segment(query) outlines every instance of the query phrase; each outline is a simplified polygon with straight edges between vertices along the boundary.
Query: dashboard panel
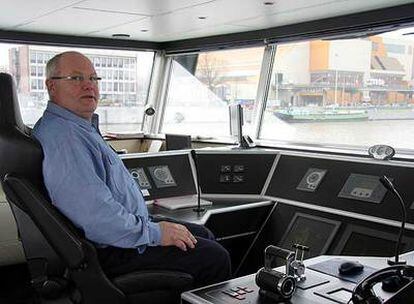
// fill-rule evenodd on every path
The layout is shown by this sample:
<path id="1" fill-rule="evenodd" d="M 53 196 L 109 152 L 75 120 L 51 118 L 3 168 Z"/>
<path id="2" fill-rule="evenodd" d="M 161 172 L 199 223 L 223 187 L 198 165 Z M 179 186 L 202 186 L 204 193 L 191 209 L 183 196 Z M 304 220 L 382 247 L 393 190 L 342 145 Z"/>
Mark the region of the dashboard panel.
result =
<path id="1" fill-rule="evenodd" d="M 237 210 L 246 200 L 255 201 L 267 200 L 277 202 L 277 206 L 266 224 L 261 229 L 263 233 L 251 249 L 238 258 L 255 259 L 253 255 L 261 255 L 263 245 L 270 242 L 287 245 L 293 237 L 287 231 L 299 231 L 303 225 L 312 230 L 312 220 L 317 219 L 329 227 L 336 228 L 324 238 L 332 243 L 328 248 L 314 248 L 316 253 L 331 253 L 350 252 L 349 245 L 346 240 L 371 238 L 373 246 L 389 241 L 397 234 L 401 216 L 397 198 L 385 190 L 378 180 L 384 173 L 391 179 L 405 200 L 408 212 L 408 221 L 407 228 L 410 232 L 405 246 L 407 250 L 412 248 L 412 231 L 414 231 L 414 189 L 411 185 L 414 175 L 414 163 L 398 161 L 380 161 L 367 158 L 316 154 L 302 152 L 253 150 L 210 149 L 197 151 L 202 195 L 216 200 L 227 199 L 228 206 L 235 206 L 227 216 L 221 216 L 227 220 L 206 219 L 213 230 L 223 224 L 221 230 L 225 235 L 227 229 L 231 232 L 230 222 L 240 220 Z M 121 157 L 132 177 L 140 187 L 146 200 L 192 195 L 197 193 L 195 165 L 188 151 L 166 151 L 168 152 L 129 154 Z M 0 263 L 14 263 L 7 256 L 11 251 L 18 261 L 22 259 L 21 249 L 10 208 L 0 208 L 0 216 L 4 219 L 11 219 L 1 223 L 8 223 L 0 235 L 0 249 L 3 253 Z M 372 230 L 389 236 L 382 240 L 373 236 Z M 183 211 L 165 212 L 170 217 L 175 215 L 179 218 Z M 247 273 L 253 269 L 244 265 L 241 271 Z M 256 220 L 247 218 L 243 222 Z M 267 217 L 261 214 L 261 220 Z M 216 208 L 214 203 L 210 210 Z"/>
<path id="2" fill-rule="evenodd" d="M 197 193 L 193 171 L 188 152 L 166 152 L 168 153 L 142 154 L 127 155 L 127 157 L 122 157 L 124 163 L 127 168 L 136 182 L 140 187 L 144 197 L 147 201 L 160 198 L 189 195 Z"/>
<path id="3" fill-rule="evenodd" d="M 257 150 L 258 151 L 223 151 L 209 152 L 200 151 L 198 158 L 199 162 L 201 187 L 203 193 L 224 194 L 251 194 L 260 195 L 269 173 L 276 157 L 277 153 Z"/>
<path id="4" fill-rule="evenodd" d="M 386 175 L 392 179 L 397 188 L 406 199 L 411 199 L 405 203 L 410 205 L 414 197 L 414 189 L 412 185 L 412 179 L 414 175 L 414 165 L 409 163 L 382 161 L 375 161 L 371 159 L 353 158 L 340 158 L 306 155 L 292 155 L 286 154 L 281 156 L 265 193 L 267 197 L 279 198 L 335 209 L 397 221 L 402 217 L 397 198 L 386 191 L 378 181 L 381 176 Z M 310 168 L 317 168 L 325 171 L 323 178 L 321 178 L 316 191 L 299 191 L 298 186 Z M 408 222 L 414 223 L 414 209 L 408 209 Z M 367 199 L 365 195 L 370 193 L 371 197 Z"/>

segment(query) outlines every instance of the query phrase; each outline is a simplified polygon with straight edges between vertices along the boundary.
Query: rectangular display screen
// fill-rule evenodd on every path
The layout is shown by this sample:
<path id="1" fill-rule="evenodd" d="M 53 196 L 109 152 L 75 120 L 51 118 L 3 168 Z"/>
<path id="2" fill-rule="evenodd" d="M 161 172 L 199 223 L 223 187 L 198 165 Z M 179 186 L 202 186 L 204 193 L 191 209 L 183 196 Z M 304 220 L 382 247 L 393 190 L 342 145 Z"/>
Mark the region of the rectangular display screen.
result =
<path id="1" fill-rule="evenodd" d="M 342 255 L 353 255 L 376 256 L 390 256 L 394 255 L 397 235 L 379 230 L 369 228 L 355 225 L 349 225 L 345 231 L 341 240 L 338 244 L 335 253 Z M 401 246 L 402 251 L 407 245 L 407 239 L 403 238 Z"/>
<path id="2" fill-rule="evenodd" d="M 315 192 L 319 185 L 323 179 L 327 171 L 327 170 L 323 169 L 313 168 L 309 168 L 305 174 L 302 178 L 299 184 L 296 189 L 303 191 L 311 192 Z"/>
<path id="3" fill-rule="evenodd" d="M 376 203 L 381 203 L 387 191 L 380 181 L 378 176 L 367 175 L 357 174 L 351 174 L 348 178 L 337 197 L 345 198 L 362 201 Z"/>
<path id="4" fill-rule="evenodd" d="M 143 168 L 138 167 L 138 168 L 129 169 L 129 171 L 135 181 L 139 186 L 141 190 L 146 190 L 151 189 L 151 185 L 147 176 Z"/>
<path id="5" fill-rule="evenodd" d="M 296 213 L 292 219 L 280 243 L 280 247 L 290 250 L 294 244 L 298 243 L 309 247 L 310 249 L 306 256 L 306 258 L 320 255 L 326 253 L 340 225 L 340 222 L 320 217 L 300 213 Z"/>
<path id="6" fill-rule="evenodd" d="M 148 169 L 156 187 L 159 188 L 172 187 L 177 186 L 177 185 L 174 178 L 173 177 L 169 168 L 168 165 L 162 165 L 160 166 L 154 166 L 148 167 Z"/>

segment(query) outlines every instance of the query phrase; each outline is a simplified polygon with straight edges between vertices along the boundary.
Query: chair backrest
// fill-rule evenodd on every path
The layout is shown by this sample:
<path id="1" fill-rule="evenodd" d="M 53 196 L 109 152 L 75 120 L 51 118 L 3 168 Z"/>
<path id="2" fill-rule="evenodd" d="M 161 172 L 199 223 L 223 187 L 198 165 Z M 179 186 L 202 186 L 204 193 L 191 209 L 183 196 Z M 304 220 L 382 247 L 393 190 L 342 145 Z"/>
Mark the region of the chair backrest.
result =
<path id="1" fill-rule="evenodd" d="M 4 73 L 0 73 L 0 177 L 2 181 L 7 173 L 12 173 L 29 180 L 47 197 L 47 193 L 43 184 L 42 171 L 42 161 L 43 155 L 41 145 L 29 136 L 31 129 L 24 125 L 21 115 L 14 81 L 11 75 Z M 29 216 L 24 212 L 25 208 L 16 201 L 11 205 L 18 228 L 19 232 L 19 236 L 22 242 L 29 268 L 38 268 L 38 261 L 42 259 L 46 260 L 48 264 L 48 272 L 55 274 L 62 271 L 62 267 L 56 254 Z"/>
<path id="2" fill-rule="evenodd" d="M 82 237 L 78 230 L 51 204 L 43 182 L 42 171 L 42 162 L 43 154 L 40 144 L 34 139 L 30 137 L 30 128 L 24 125 L 22 120 L 14 82 L 12 76 L 0 72 L 0 175 L 3 188 L 7 199 L 10 203 L 14 214 L 30 271 L 32 276 L 32 280 L 36 281 L 41 276 L 61 276 L 64 269 L 69 270 L 69 275 L 74 281 L 82 294 L 83 302 L 90 303 L 121 303 L 125 297 L 122 292 L 115 288 L 102 272 L 93 245 Z M 48 261 L 45 265 L 39 267 L 39 261 Z M 47 264 L 47 271 L 39 269 Z M 92 283 L 95 288 L 91 288 Z"/>
<path id="3" fill-rule="evenodd" d="M 4 73 L 0 73 L 0 164 L 0 173 L 2 178 L 6 173 L 13 172 L 22 176 L 34 182 L 37 186 L 43 190 L 42 171 L 41 172 L 43 154 L 41 147 L 35 140 L 30 137 L 30 128 L 24 125 L 21 115 L 14 82 L 11 75 Z"/>

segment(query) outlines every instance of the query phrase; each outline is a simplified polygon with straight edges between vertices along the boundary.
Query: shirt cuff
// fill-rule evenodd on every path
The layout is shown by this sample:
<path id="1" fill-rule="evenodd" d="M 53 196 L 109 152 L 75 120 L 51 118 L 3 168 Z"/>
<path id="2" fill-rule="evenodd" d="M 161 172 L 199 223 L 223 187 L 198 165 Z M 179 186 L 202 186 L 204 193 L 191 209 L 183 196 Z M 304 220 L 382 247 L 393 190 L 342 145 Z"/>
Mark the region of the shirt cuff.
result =
<path id="1" fill-rule="evenodd" d="M 148 246 L 159 246 L 161 243 L 161 232 L 160 225 L 157 223 L 152 222 L 148 222 L 149 228 L 149 241 Z"/>

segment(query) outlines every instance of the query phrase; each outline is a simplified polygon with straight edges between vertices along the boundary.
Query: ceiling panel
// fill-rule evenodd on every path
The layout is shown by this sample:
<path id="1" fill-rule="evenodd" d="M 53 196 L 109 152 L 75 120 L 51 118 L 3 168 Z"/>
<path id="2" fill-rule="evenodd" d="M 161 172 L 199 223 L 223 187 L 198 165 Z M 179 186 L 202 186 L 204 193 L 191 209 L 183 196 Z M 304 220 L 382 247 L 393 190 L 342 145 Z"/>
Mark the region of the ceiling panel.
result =
<path id="1" fill-rule="evenodd" d="M 140 21 L 90 33 L 92 36 L 109 37 L 114 33 L 123 33 L 131 35 L 131 39 L 148 40 L 159 42 L 232 33 L 254 30 L 313 20 L 339 14 L 350 13 L 391 5 L 389 0 L 364 1 L 358 0 L 276 0 L 274 5 L 268 6 L 263 5 L 263 1 L 251 0 L 217 0 L 202 3 L 166 14 L 156 14 L 149 18 Z M 414 1 L 402 0 L 395 0 L 392 4 L 402 4 Z M 204 20 L 199 20 L 199 16 L 208 17 Z M 148 30 L 144 33 L 140 30 Z"/>
<path id="2" fill-rule="evenodd" d="M 260 29 L 267 28 L 301 22 L 303 22 L 325 18 L 328 16 L 332 17 L 347 14 L 349 14 L 376 9 L 383 7 L 414 2 L 411 0 L 396 0 L 392 1 L 386 0 L 369 1 L 353 0 L 340 0 L 334 1 L 330 0 L 322 1 L 314 1 L 298 0 L 296 1 L 284 1 L 279 2 L 279 7 L 275 13 L 264 15 L 257 15 L 252 18 L 247 18 L 236 21 L 231 21 L 228 23 L 235 25 L 244 25 Z"/>
<path id="3" fill-rule="evenodd" d="M 156 30 L 154 31 L 154 27 L 150 17 L 141 22 L 137 22 L 97 32 L 91 33 L 91 35 L 105 38 L 106 37 L 111 37 L 112 34 L 117 33 L 130 33 L 130 39 L 149 41 L 155 41 L 159 42 L 164 41 L 184 39 L 201 36 L 206 36 L 229 33 L 251 30 L 251 28 L 245 26 L 231 25 L 216 25 L 209 27 L 196 28 L 194 27 L 188 27 L 191 28 L 184 31 L 175 32 Z M 141 32 L 142 29 L 147 29 L 151 27 L 151 32 Z"/>
<path id="4" fill-rule="evenodd" d="M 130 39 L 139 40 L 149 40 L 153 39 L 153 32 L 141 32 L 141 30 L 146 30 L 151 27 L 151 17 L 146 17 L 139 20 L 136 20 L 116 26 L 98 30 L 87 33 L 88 36 L 93 36 L 105 38 L 109 38 L 114 34 L 130 34 Z"/>
<path id="5" fill-rule="evenodd" d="M 153 15 L 175 12 L 176 11 L 189 8 L 205 3 L 216 2 L 216 0 L 146 0 L 123 0 L 119 1 L 107 0 L 92 0 L 86 1 L 76 6 L 82 8 L 102 10 L 109 10 L 123 12 L 130 12 L 152 16 Z"/>
<path id="6" fill-rule="evenodd" d="M 169 31 L 172 33 L 192 29 L 196 29 L 209 28 L 215 26 L 229 24 L 233 21 L 242 19 L 271 14 L 277 10 L 276 6 L 264 6 L 261 1 L 221 0 L 194 7 L 174 13 L 173 15 L 167 15 L 155 16 L 153 20 L 157 30 L 162 32 Z M 204 21 L 197 18 L 201 16 L 206 18 Z"/>
<path id="7" fill-rule="evenodd" d="M 138 37 L 155 41 L 164 41 L 176 38 L 183 39 L 206 35 L 213 35 L 251 30 L 252 27 L 241 24 L 232 25 L 227 23 L 232 20 L 238 20 L 242 17 L 248 16 L 249 18 L 260 15 L 273 13 L 276 9 L 272 6 L 268 7 L 263 5 L 260 1 L 219 0 L 204 3 L 184 9 L 176 11 L 170 14 L 159 14 L 142 22 L 124 25 L 114 28 L 99 32 L 92 33 L 101 36 L 108 37 L 114 32 L 120 32 L 130 34 L 132 38 Z M 198 16 L 207 16 L 206 20 L 200 20 Z M 147 33 L 139 33 L 143 29 L 149 30 Z M 229 14 L 229 12 L 237 10 L 237 14 Z"/>
<path id="8" fill-rule="evenodd" d="M 414 0 L 274 0 L 274 5 L 266 6 L 262 3 L 266 0 L 76 0 L 38 0 L 34 1 L 22 0 L 10 0 L 1 4 L 0 15 L 0 29 L 33 32 L 109 38 L 114 34 L 122 33 L 131 35 L 130 39 L 160 42 L 232 33 L 262 29 L 364 11 L 372 9 L 409 3 L 414 3 Z M 206 16 L 206 20 L 199 20 L 199 16 Z"/>
<path id="9" fill-rule="evenodd" d="M 160 35 L 156 37 L 159 38 L 159 41 L 171 41 L 175 40 L 188 39 L 196 37 L 200 37 L 217 35 L 231 33 L 241 32 L 251 30 L 251 29 L 244 26 L 240 26 L 223 24 L 223 25 L 216 26 L 208 28 L 199 29 L 195 29 L 185 32 L 170 34 Z"/>
<path id="10" fill-rule="evenodd" d="M 90 32 L 99 30 L 140 19 L 145 18 L 141 16 L 120 14 L 118 13 L 98 12 L 94 11 L 80 10 L 73 8 L 67 8 L 37 19 L 28 24 L 18 27 L 18 30 L 40 32 L 59 33 L 73 35 L 85 35 Z"/>
<path id="11" fill-rule="evenodd" d="M 28 22 L 38 17 L 72 5 L 81 4 L 84 1 L 64 0 L 55 1 L 53 0 L 38 0 L 34 1 L 20 0 L 13 0 L 11 1 L 1 1 L 0 6 L 0 29 L 6 29 L 13 28 L 18 25 Z"/>

